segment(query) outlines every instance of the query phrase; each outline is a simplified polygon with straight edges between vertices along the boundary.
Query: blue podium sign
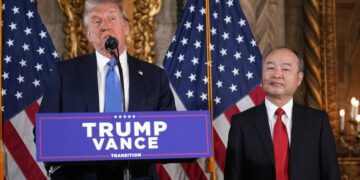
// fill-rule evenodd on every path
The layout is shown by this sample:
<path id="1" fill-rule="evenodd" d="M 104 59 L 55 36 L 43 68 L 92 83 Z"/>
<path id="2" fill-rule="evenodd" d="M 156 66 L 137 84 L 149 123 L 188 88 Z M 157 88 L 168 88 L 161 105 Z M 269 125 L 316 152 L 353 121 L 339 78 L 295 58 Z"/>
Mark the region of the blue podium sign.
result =
<path id="1" fill-rule="evenodd" d="M 159 159 L 211 157 L 212 153 L 212 140 L 211 121 L 208 111 L 191 111 L 163 112 L 136 112 L 114 113 L 39 113 L 36 117 L 36 136 L 37 160 L 47 162 L 109 160 Z"/>

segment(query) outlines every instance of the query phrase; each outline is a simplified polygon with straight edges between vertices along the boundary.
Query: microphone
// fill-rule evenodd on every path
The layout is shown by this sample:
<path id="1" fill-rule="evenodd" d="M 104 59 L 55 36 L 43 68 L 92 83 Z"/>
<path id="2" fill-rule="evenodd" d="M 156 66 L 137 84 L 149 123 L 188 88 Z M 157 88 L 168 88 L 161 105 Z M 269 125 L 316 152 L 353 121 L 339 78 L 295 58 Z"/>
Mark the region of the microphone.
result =
<path id="1" fill-rule="evenodd" d="M 105 49 L 114 57 L 112 58 L 118 59 L 117 53 L 115 53 L 115 50 L 118 50 L 118 44 L 119 44 L 117 39 L 116 38 L 109 35 L 106 41 L 105 42 Z"/>

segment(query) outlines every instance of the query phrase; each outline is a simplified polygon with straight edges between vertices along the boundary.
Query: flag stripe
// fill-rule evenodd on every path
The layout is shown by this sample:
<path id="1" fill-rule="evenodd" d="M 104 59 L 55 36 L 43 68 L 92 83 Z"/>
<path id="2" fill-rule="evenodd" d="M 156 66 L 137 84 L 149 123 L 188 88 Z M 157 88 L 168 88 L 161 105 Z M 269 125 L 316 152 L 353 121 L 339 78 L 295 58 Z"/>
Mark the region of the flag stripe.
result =
<path id="1" fill-rule="evenodd" d="M 260 85 L 258 86 L 251 92 L 250 93 L 249 95 L 253 102 L 257 105 L 258 105 L 264 102 L 265 96 L 265 92 L 263 90 Z"/>
<path id="2" fill-rule="evenodd" d="M 249 97 L 251 96 L 245 96 L 245 97 L 240 100 L 240 101 L 236 103 L 236 105 L 240 111 L 241 112 L 242 112 L 254 106 L 255 106 L 255 105 L 251 98 Z"/>
<path id="3" fill-rule="evenodd" d="M 162 164 L 156 164 L 155 167 L 157 172 L 159 176 L 159 178 L 160 176 L 162 180 L 171 180 L 171 178 L 166 170 Z"/>
<path id="4" fill-rule="evenodd" d="M 222 172 L 223 170 L 224 172 L 225 161 L 226 149 L 224 144 L 221 140 L 218 134 L 215 129 L 213 136 L 214 138 L 214 139 L 215 159 L 218 165 Z"/>
<path id="5" fill-rule="evenodd" d="M 226 148 L 228 137 L 228 133 L 230 128 L 230 124 L 228 120 L 224 115 L 224 113 L 214 120 L 213 125 L 216 132 L 218 136 L 219 136 L 225 147 Z"/>
<path id="6" fill-rule="evenodd" d="M 229 108 L 229 109 L 224 112 L 225 116 L 229 123 L 230 122 L 231 124 L 231 117 L 235 114 L 240 112 L 240 111 L 236 105 L 234 103 L 234 105 Z"/>
<path id="7" fill-rule="evenodd" d="M 17 164 L 10 154 L 9 151 L 5 145 L 5 150 L 6 166 L 6 170 L 5 174 L 7 178 L 3 178 L 5 179 L 14 180 L 26 180 L 22 172 L 19 168 Z M 11 171 L 8 169 L 12 169 Z"/>
<path id="8" fill-rule="evenodd" d="M 12 157 L 20 168 L 27 180 L 28 179 L 46 179 L 45 175 L 43 173 L 36 163 L 19 135 L 16 131 L 11 122 L 12 121 L 6 121 L 4 124 L 4 143 L 9 151 Z"/>
<path id="9" fill-rule="evenodd" d="M 194 163 L 181 163 L 182 168 L 183 168 L 187 175 L 189 179 L 190 180 L 206 180 L 207 178 L 197 162 L 192 162 Z"/>
<path id="10" fill-rule="evenodd" d="M 33 126 L 35 125 L 36 115 L 37 112 L 39 108 L 39 103 L 38 105 L 37 101 L 33 101 L 35 102 L 33 103 L 29 106 L 25 108 L 26 113 L 30 120 Z"/>
<path id="11" fill-rule="evenodd" d="M 171 179 L 175 180 L 179 179 L 183 180 L 187 180 L 189 179 L 186 174 L 184 170 L 179 163 L 168 163 L 170 164 L 163 165 L 164 169 L 168 172 L 168 174 L 171 178 Z M 160 175 L 161 179 L 163 178 Z"/>
<path id="12" fill-rule="evenodd" d="M 215 165 L 217 176 L 217 180 L 223 180 L 224 179 L 224 175 L 223 172 L 219 167 L 217 163 Z"/>

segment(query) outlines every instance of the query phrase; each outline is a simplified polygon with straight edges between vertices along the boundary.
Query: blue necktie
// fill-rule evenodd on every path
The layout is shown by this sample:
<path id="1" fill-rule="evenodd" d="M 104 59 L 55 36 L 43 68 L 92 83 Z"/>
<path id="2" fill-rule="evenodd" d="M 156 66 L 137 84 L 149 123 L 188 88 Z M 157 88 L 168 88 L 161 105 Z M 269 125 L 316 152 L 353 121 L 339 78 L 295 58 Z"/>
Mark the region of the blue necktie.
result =
<path id="1" fill-rule="evenodd" d="M 109 69 L 106 76 L 105 83 L 105 103 L 104 112 L 122 112 L 123 110 L 123 97 L 122 86 L 121 84 L 118 76 L 115 69 L 117 64 L 117 60 L 110 60 L 107 64 L 109 67 Z"/>

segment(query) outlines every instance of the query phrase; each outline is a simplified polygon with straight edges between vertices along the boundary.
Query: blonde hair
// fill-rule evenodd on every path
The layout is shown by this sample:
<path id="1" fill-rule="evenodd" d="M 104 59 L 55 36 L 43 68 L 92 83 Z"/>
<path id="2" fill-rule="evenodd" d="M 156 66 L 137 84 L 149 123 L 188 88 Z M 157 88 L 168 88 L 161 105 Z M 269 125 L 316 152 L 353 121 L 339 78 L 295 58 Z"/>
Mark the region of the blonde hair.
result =
<path id="1" fill-rule="evenodd" d="M 86 0 L 85 3 L 83 17 L 83 21 L 85 29 L 87 29 L 88 23 L 88 17 L 87 17 L 90 11 L 97 6 L 109 3 L 112 4 L 116 5 L 119 9 L 121 14 L 122 14 L 123 19 L 128 22 L 129 21 L 126 15 L 126 13 L 123 8 L 123 5 L 122 0 Z"/>

